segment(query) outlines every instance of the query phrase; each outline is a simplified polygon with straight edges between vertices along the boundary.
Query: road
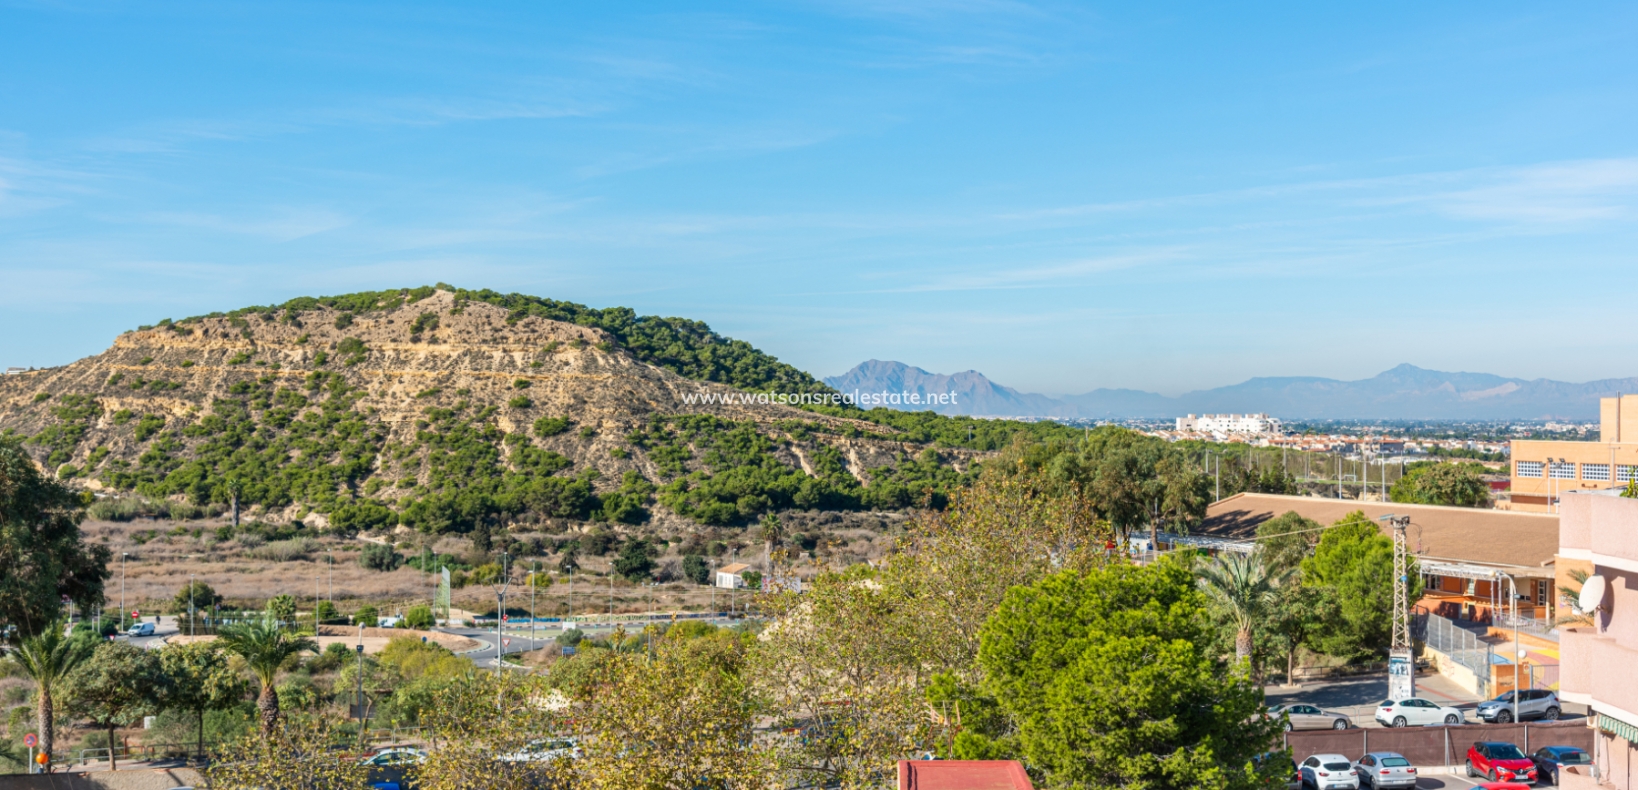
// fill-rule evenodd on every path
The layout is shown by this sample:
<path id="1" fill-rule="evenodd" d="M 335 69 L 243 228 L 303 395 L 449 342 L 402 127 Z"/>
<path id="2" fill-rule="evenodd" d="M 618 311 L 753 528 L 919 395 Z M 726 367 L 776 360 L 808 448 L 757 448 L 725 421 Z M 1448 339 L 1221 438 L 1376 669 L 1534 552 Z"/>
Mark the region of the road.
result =
<path id="1" fill-rule="evenodd" d="M 1333 680 L 1308 682 L 1295 689 L 1275 685 L 1265 686 L 1265 698 L 1268 705 L 1306 703 L 1328 711 L 1348 715 L 1355 727 L 1381 727 L 1373 715 L 1387 691 L 1387 678 L 1385 673 Z M 1461 710 L 1467 723 L 1481 723 L 1472 713 L 1481 699 L 1442 676 L 1432 673 L 1419 673 L 1416 679 L 1418 697 Z M 1585 706 L 1566 703 L 1563 707 L 1562 718 L 1580 718 L 1586 715 Z"/>
<path id="2" fill-rule="evenodd" d="M 502 654 L 507 655 L 532 651 L 555 644 L 555 638 L 563 631 L 558 624 L 537 624 L 533 632 L 525 625 L 520 627 L 509 625 L 503 631 L 503 637 L 510 642 L 502 646 Z M 496 633 L 493 627 L 484 628 L 468 627 L 443 627 L 435 630 L 440 632 L 467 637 L 483 643 L 482 647 L 462 653 L 480 667 L 492 668 L 496 665 L 495 650 Z M 623 627 L 631 634 L 639 634 L 644 624 L 626 622 L 617 624 L 578 624 L 578 628 L 587 636 L 602 636 L 613 632 L 616 627 Z M 728 626 L 743 621 L 724 618 L 704 621 L 719 626 Z M 517 664 L 503 664 L 506 668 L 521 669 Z"/>

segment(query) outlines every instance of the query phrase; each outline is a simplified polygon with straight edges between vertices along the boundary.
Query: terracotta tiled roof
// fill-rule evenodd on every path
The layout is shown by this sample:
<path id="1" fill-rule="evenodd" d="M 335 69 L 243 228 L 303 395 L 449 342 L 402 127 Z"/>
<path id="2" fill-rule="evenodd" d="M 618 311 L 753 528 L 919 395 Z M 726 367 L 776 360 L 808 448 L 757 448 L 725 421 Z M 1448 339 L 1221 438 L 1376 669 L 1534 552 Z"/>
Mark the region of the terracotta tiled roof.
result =
<path id="1" fill-rule="evenodd" d="M 1017 761 L 901 760 L 898 764 L 898 790 L 1033 790 L 1033 785 L 1021 764 Z"/>
<path id="2" fill-rule="evenodd" d="M 1242 539 L 1253 536 L 1259 524 L 1291 511 L 1327 526 L 1356 509 L 1374 521 L 1389 513 L 1412 518 L 1407 533 L 1410 550 L 1425 558 L 1446 561 L 1538 568 L 1552 560 L 1558 549 L 1559 515 L 1467 508 L 1245 493 L 1209 505 L 1205 521 L 1193 530 L 1193 534 Z M 1377 521 L 1386 535 L 1388 527 Z"/>
<path id="3" fill-rule="evenodd" d="M 752 567 L 744 563 L 734 563 L 718 569 L 718 573 L 740 574 Z"/>

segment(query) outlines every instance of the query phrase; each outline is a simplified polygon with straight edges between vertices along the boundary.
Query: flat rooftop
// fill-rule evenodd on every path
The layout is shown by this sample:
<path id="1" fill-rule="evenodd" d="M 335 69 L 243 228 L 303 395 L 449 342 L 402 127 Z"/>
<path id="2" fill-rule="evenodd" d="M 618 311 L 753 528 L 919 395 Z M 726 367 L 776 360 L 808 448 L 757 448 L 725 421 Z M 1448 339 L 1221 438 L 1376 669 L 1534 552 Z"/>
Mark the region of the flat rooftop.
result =
<path id="1" fill-rule="evenodd" d="M 1559 515 L 1482 509 L 1249 493 L 1242 493 L 1209 505 L 1206 518 L 1191 534 L 1242 540 L 1253 537 L 1259 525 L 1290 511 L 1327 526 L 1358 510 L 1377 523 L 1384 535 L 1391 532 L 1379 518 L 1389 514 L 1411 517 L 1407 535 L 1410 550 L 1419 557 L 1431 560 L 1538 569 L 1552 561 L 1559 547 Z"/>

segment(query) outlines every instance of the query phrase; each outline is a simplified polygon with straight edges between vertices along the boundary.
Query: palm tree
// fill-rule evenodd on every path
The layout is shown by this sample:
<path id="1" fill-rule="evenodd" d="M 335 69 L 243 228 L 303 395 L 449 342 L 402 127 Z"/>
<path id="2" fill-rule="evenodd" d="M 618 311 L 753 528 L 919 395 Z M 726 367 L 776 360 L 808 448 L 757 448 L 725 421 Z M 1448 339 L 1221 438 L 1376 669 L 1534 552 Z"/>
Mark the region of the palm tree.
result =
<path id="1" fill-rule="evenodd" d="M 1283 575 L 1269 575 L 1259 557 L 1252 554 L 1231 553 L 1219 556 L 1215 562 L 1201 569 L 1200 582 L 1203 590 L 1229 617 L 1236 629 L 1235 646 L 1237 660 L 1247 660 L 1253 652 L 1253 626 L 1276 597 L 1275 588 L 1284 580 Z"/>
<path id="2" fill-rule="evenodd" d="M 59 620 L 49 624 L 39 635 L 23 639 L 9 659 L 37 684 L 36 710 L 40 753 L 50 755 L 54 745 L 55 699 L 69 674 L 89 655 L 91 642 L 66 637 L 64 623 Z"/>
<path id="3" fill-rule="evenodd" d="M 1579 602 L 1580 592 L 1589 577 L 1587 571 L 1580 569 L 1572 569 L 1567 573 L 1574 584 L 1564 584 L 1558 588 L 1560 599 L 1560 610 L 1569 612 L 1556 617 L 1555 624 L 1563 626 L 1593 626 L 1594 622 L 1591 615 L 1579 612 Z"/>
<path id="4" fill-rule="evenodd" d="M 276 676 L 282 665 L 292 656 L 304 650 L 318 652 L 315 640 L 295 636 L 281 628 L 277 620 L 269 613 L 258 621 L 226 626 L 220 629 L 218 639 L 223 648 L 242 657 L 261 684 L 257 705 L 260 713 L 263 735 L 271 737 L 279 716 L 279 701 L 275 686 Z"/>

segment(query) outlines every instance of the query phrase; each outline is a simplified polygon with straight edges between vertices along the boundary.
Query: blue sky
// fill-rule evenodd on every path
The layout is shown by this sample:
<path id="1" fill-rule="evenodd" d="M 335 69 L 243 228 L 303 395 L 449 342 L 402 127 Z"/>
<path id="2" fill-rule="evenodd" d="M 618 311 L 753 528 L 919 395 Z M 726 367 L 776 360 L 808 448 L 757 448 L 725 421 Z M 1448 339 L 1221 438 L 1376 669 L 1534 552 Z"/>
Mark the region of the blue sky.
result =
<path id="1" fill-rule="evenodd" d="M 897 359 L 942 373 L 972 368 L 1018 388 L 1057 394 L 1108 386 L 1177 392 L 1271 374 L 1363 378 L 1397 364 L 1573 380 L 1638 375 L 1638 134 L 1638 5 L 1610 3 L 1288 4 L 1056 4 L 976 0 L 724 4 L 106 3 L 0 3 L 0 365 L 56 365 L 104 349 L 118 331 L 156 320 L 310 295 L 446 282 L 701 319 L 818 375 L 836 374 L 867 358 Z"/>

